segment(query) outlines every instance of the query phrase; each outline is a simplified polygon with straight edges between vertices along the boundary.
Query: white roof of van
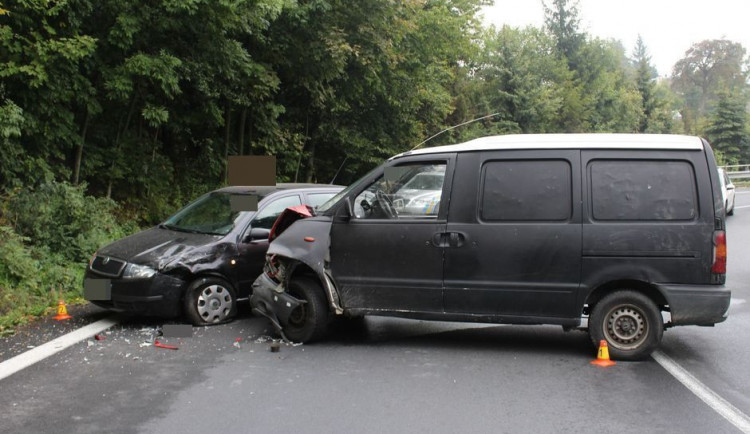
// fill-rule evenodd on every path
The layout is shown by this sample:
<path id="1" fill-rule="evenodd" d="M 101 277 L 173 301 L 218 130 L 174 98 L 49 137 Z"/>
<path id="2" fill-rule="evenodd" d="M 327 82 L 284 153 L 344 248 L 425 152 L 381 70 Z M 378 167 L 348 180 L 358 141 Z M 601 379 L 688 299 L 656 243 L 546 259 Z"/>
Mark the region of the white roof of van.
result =
<path id="1" fill-rule="evenodd" d="M 519 134 L 517 135 L 487 136 L 458 144 L 419 149 L 402 153 L 393 157 L 391 159 L 411 155 L 476 151 L 520 149 L 646 149 L 669 150 L 702 150 L 703 146 L 700 137 L 677 135 L 643 134 Z"/>

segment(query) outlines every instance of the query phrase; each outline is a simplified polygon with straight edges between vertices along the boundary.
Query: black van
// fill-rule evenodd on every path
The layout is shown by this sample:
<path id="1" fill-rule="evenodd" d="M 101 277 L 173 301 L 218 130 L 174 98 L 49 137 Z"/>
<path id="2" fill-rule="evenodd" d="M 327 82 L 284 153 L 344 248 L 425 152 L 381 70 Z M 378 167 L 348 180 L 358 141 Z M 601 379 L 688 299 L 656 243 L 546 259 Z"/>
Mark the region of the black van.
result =
<path id="1" fill-rule="evenodd" d="M 680 325 L 708 326 L 725 321 L 731 293 L 725 288 L 726 256 L 725 217 L 716 163 L 709 143 L 697 137 L 664 135 L 573 134 L 569 135 L 518 135 L 487 137 L 460 144 L 412 151 L 395 156 L 318 208 L 318 216 L 295 222 L 271 244 L 263 274 L 255 281 L 251 303 L 255 311 L 265 315 L 291 340 L 309 341 L 322 337 L 330 319 L 336 316 L 382 315 L 434 320 L 524 324 L 557 324 L 567 328 L 580 327 L 585 316 L 592 342 L 607 341 L 613 358 L 642 359 L 659 345 L 664 328 Z"/>
<path id="2" fill-rule="evenodd" d="M 309 184 L 278 184 L 274 186 L 232 186 L 210 192 L 185 207 L 156 227 L 134 234 L 103 247 L 94 254 L 86 271 L 84 283 L 84 298 L 103 308 L 153 316 L 174 317 L 184 313 L 194 325 L 216 324 L 231 320 L 236 312 L 238 300 L 247 299 L 253 282 L 262 271 L 270 229 L 280 213 L 288 207 L 308 205 L 315 206 L 326 201 L 342 190 L 342 186 Z"/>

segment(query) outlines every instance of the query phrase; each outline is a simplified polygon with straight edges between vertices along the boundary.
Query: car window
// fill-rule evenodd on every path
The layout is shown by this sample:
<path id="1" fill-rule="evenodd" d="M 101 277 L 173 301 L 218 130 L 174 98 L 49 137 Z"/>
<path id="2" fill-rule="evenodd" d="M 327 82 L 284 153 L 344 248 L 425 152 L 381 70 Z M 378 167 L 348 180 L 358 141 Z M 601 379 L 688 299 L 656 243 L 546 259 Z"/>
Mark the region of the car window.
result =
<path id="1" fill-rule="evenodd" d="M 281 213 L 285 209 L 288 207 L 301 205 L 301 201 L 298 195 L 288 196 L 277 199 L 263 207 L 255 216 L 251 224 L 251 228 L 260 228 L 271 229 L 276 219 Z"/>
<path id="2" fill-rule="evenodd" d="M 164 227 L 171 229 L 180 231 L 202 233 L 218 235 L 224 235 L 230 232 L 241 215 L 241 211 L 232 211 L 229 193 L 223 193 L 215 192 L 204 196 L 187 206 L 168 219 L 163 223 Z"/>
<path id="3" fill-rule="evenodd" d="M 692 165 L 685 161 L 659 161 L 597 160 L 590 163 L 590 184 L 593 216 L 595 220 L 626 221 L 651 220 L 656 221 L 668 221 L 691 220 L 697 217 L 697 197 L 694 171 Z"/>
<path id="4" fill-rule="evenodd" d="M 422 218 L 429 219 L 436 219 L 439 211 L 446 166 L 446 163 L 438 163 L 431 162 L 425 163 L 409 164 L 386 168 L 385 173 L 355 198 L 354 205 L 355 218 L 368 219 Z"/>
<path id="5" fill-rule="evenodd" d="M 324 203 L 336 194 L 332 192 L 330 193 L 307 193 L 307 201 L 310 206 L 316 207 Z"/>
<path id="6" fill-rule="evenodd" d="M 572 190 L 571 167 L 567 160 L 514 160 L 512 161 L 489 161 L 484 165 L 482 178 L 483 182 L 480 214 L 482 221 L 563 221 L 569 219 L 572 213 Z"/>

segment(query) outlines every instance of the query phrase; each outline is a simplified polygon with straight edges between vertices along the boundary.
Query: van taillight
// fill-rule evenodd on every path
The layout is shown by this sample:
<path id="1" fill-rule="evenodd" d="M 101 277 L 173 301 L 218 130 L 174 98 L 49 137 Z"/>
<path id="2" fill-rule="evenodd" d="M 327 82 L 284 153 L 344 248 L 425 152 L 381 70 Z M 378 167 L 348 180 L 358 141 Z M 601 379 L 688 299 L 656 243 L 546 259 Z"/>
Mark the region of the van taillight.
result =
<path id="1" fill-rule="evenodd" d="M 725 274 L 726 272 L 727 251 L 726 244 L 726 236 L 725 231 L 714 231 L 714 247 L 713 264 L 710 271 L 715 274 Z"/>

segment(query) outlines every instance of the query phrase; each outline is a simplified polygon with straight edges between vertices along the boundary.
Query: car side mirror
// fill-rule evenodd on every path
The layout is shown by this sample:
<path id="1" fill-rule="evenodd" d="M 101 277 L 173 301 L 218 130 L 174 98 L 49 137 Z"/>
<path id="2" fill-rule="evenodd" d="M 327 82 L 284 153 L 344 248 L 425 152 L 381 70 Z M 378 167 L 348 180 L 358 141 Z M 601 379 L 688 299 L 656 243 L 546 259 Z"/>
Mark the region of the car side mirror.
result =
<path id="1" fill-rule="evenodd" d="M 270 229 L 260 228 L 252 228 L 248 234 L 244 238 L 243 242 L 255 244 L 259 242 L 264 240 L 268 240 L 270 233 Z"/>

